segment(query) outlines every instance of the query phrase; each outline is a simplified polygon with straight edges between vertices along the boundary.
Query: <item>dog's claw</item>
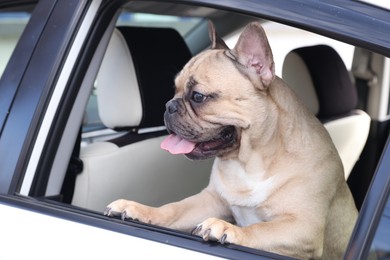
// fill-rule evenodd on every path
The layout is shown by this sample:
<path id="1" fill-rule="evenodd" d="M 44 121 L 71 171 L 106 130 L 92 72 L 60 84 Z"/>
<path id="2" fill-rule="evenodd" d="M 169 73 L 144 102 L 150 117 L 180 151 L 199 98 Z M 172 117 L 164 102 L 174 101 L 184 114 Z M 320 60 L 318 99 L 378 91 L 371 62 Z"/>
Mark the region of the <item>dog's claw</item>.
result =
<path id="1" fill-rule="evenodd" d="M 222 244 L 224 244 L 226 240 L 227 236 L 227 234 L 224 234 L 221 238 L 219 242 Z"/>
<path id="2" fill-rule="evenodd" d="M 106 216 L 110 216 L 111 214 L 111 210 L 113 210 L 109 207 L 106 207 L 106 208 L 103 214 Z"/>
<path id="3" fill-rule="evenodd" d="M 124 221 L 127 217 L 127 212 L 125 211 L 124 210 L 121 214 L 121 220 Z"/>
<path id="4" fill-rule="evenodd" d="M 207 229 L 204 234 L 202 238 L 203 238 L 204 241 L 208 241 L 209 240 L 209 236 L 211 232 L 211 229 Z"/>
<path id="5" fill-rule="evenodd" d="M 196 226 L 191 232 L 192 235 L 196 235 L 198 233 L 200 233 L 198 232 L 202 229 L 202 225 L 200 224 Z"/>

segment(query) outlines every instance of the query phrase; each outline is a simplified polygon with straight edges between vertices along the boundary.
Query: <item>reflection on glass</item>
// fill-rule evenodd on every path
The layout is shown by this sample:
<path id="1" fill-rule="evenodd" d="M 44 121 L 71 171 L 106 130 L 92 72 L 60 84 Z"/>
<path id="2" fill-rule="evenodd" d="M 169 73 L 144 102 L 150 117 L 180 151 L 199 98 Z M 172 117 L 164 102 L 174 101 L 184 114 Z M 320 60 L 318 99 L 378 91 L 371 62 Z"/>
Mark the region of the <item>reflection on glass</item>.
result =
<path id="1" fill-rule="evenodd" d="M 368 259 L 390 260 L 390 200 L 388 200 L 376 232 L 375 235 L 373 242 L 371 246 L 370 254 Z"/>

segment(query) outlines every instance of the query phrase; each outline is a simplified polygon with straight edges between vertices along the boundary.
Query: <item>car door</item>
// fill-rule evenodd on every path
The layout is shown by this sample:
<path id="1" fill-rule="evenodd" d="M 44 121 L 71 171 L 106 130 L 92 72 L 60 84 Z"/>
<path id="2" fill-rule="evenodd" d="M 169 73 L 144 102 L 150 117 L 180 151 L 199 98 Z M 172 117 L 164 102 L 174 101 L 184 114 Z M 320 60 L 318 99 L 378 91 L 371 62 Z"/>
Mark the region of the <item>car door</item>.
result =
<path id="1" fill-rule="evenodd" d="M 116 257 L 153 257 L 210 258 L 219 257 L 235 259 L 285 259 L 285 257 L 257 250 L 231 245 L 223 246 L 215 242 L 205 243 L 199 238 L 183 233 L 133 221 L 122 221 L 118 219 L 110 219 L 97 212 L 63 203 L 57 194 L 61 188 L 68 163 L 72 155 L 79 132 L 84 110 L 118 14 L 124 1 L 82 0 L 44 0 L 39 1 L 0 1 L 0 10 L 7 12 L 16 8 L 32 14 L 4 70 L 0 83 L 0 247 L 0 259 L 24 259 L 28 258 L 53 259 Z M 347 253 L 347 258 L 354 259 L 367 256 L 371 240 L 389 192 L 389 146 L 386 146 L 373 183 L 362 208 L 360 217 Z M 207 7 L 223 8 L 274 20 L 291 24 L 332 36 L 346 34 L 335 29 L 331 18 L 325 23 L 305 16 L 300 9 L 305 4 L 287 6 L 287 2 L 272 3 L 248 1 L 231 3 L 222 1 L 215 3 L 207 1 Z M 382 42 L 370 44 L 370 39 L 359 40 L 357 35 L 339 37 L 373 49 L 388 55 L 388 49 Z M 319 11 L 338 5 L 308 1 L 313 9 Z M 202 2 L 192 1 L 196 12 Z M 307 18 L 313 23 L 309 26 L 305 23 Z M 324 24 L 333 27 L 324 29 Z M 336 10 L 346 11 L 342 8 Z"/>
<path id="2" fill-rule="evenodd" d="M 195 239 L 183 234 L 172 238 L 171 231 L 157 232 L 154 227 L 144 228 L 135 224 L 123 229 L 120 221 L 106 222 L 108 217 L 57 202 L 59 198 L 46 196 L 48 183 L 54 179 L 53 187 L 61 187 L 63 179 L 54 177 L 63 175 L 72 153 L 73 146 L 81 124 L 84 109 L 113 27 L 111 20 L 115 18 L 119 6 L 118 2 L 112 4 L 108 1 L 62 1 L 41 0 L 31 7 L 31 16 L 7 64 L 0 83 L 0 124 L 1 128 L 0 145 L 0 214 L 4 216 L 0 222 L 1 259 L 24 259 L 28 258 L 51 259 L 91 258 L 132 256 L 156 258 L 166 254 L 172 257 L 183 257 L 187 259 L 216 258 L 230 251 L 221 247 L 216 250 L 208 245 L 202 245 L 201 239 Z M 232 250 L 238 259 L 252 254 Z M 25 12 L 24 6 L 22 2 L 11 6 Z M 6 0 L 0 7 L 7 11 L 10 5 Z M 202 247 L 199 253 L 192 248 Z M 61 159 L 56 162 L 54 155 Z"/>
<path id="3" fill-rule="evenodd" d="M 52 205 L 48 206 L 26 196 L 40 193 L 40 188 L 46 184 L 42 156 L 47 147 L 56 144 L 55 128 L 60 126 L 54 126 L 55 118 L 62 118 L 61 113 L 68 114 L 69 107 L 59 105 L 69 102 L 70 107 L 74 103 L 69 101 L 77 94 L 77 83 L 72 85 L 72 81 L 81 80 L 80 75 L 85 73 L 99 41 L 93 42 L 93 38 L 88 38 L 94 28 L 102 1 L 40 1 L 35 5 L 14 4 L 11 9 L 8 1 L 0 2 L 0 8 L 5 16 L 14 16 L 31 11 L 27 16 L 30 20 L 26 26 L 17 46 L 10 46 L 13 51 L 0 83 L 0 124 L 1 128 L 0 149 L 0 214 L 4 216 L 0 223 L 0 243 L 2 248 L 0 255 L 0 259 L 22 259 L 39 257 L 41 259 L 63 259 L 78 258 L 123 257 L 126 253 L 128 245 L 134 246 L 133 253 L 143 257 L 155 257 L 176 252 L 182 256 L 188 257 L 201 256 L 193 252 L 178 248 L 174 250 L 159 243 L 95 227 L 88 217 L 78 220 L 78 214 L 68 212 L 64 215 Z M 98 68 L 93 66 L 89 69 L 96 74 Z M 96 37 L 100 38 L 102 34 L 96 33 Z M 32 186 L 33 182 L 42 184 Z M 88 44 L 88 51 L 84 50 Z"/>

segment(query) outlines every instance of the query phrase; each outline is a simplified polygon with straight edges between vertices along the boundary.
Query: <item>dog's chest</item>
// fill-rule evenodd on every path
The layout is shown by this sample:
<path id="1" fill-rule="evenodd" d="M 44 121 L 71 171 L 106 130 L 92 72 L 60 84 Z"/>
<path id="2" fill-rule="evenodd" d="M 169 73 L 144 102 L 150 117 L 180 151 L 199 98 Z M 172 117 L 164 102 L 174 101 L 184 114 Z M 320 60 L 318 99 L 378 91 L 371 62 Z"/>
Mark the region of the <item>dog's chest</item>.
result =
<path id="1" fill-rule="evenodd" d="M 231 208 L 232 214 L 237 225 L 243 227 L 251 225 L 257 223 L 262 222 L 266 220 L 266 217 L 262 215 L 259 209 L 252 207 L 231 206 Z"/>
<path id="2" fill-rule="evenodd" d="M 223 167 L 221 167 L 220 162 L 216 160 L 211 178 L 211 180 L 216 190 L 223 199 L 227 201 L 237 222 L 243 222 L 238 225 L 245 225 L 261 221 L 262 217 L 259 208 L 261 205 L 268 197 L 271 193 L 274 186 L 274 182 L 273 178 L 263 179 L 264 173 L 261 167 L 255 172 L 248 173 L 237 161 L 223 161 Z"/>

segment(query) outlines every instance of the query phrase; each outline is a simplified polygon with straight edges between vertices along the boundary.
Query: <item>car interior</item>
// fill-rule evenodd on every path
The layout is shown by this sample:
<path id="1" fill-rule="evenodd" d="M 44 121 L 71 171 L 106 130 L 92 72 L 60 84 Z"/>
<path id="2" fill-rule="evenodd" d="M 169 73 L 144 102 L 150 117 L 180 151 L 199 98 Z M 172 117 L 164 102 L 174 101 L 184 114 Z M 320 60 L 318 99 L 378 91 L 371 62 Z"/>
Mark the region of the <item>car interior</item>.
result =
<path id="1" fill-rule="evenodd" d="M 161 13 L 161 9 L 155 8 L 154 4 L 142 3 L 132 4 L 125 7 L 118 19 L 105 53 L 85 115 L 80 151 L 78 153 L 79 160 L 71 160 L 69 168 L 80 169 L 77 165 L 82 162 L 82 168 L 73 181 L 64 183 L 62 190 L 64 198 L 72 205 L 102 212 L 109 203 L 120 198 L 128 198 L 152 206 L 158 206 L 183 199 L 198 192 L 207 186 L 213 160 L 191 161 L 183 156 L 173 156 L 160 148 L 160 143 L 168 135 L 162 118 L 165 111 L 165 103 L 173 97 L 174 91 L 173 79 L 191 57 L 209 46 L 207 20 L 198 16 L 203 13 L 216 17 L 215 24 L 223 23 L 227 20 L 217 18 L 230 13 L 202 7 L 196 8 L 192 12 L 200 13 L 192 17 L 177 16 L 183 12 L 180 6 L 164 6 L 162 10 L 168 10 L 169 15 L 157 15 L 153 12 Z M 224 29 L 225 33 L 240 28 L 254 18 L 230 14 L 229 23 L 235 24 Z M 145 16 L 145 21 L 132 21 L 129 27 L 127 19 L 130 17 Z M 169 29 L 163 22 L 167 21 Z M 144 13 L 145 7 L 149 14 Z M 97 109 L 98 115 L 93 114 Z M 71 189 L 72 194 L 68 194 Z"/>
<path id="2" fill-rule="evenodd" d="M 338 54 L 332 47 L 324 45 L 318 45 L 314 46 L 304 47 L 292 51 L 287 55 L 283 65 L 283 73 L 282 77 L 297 94 L 310 110 L 314 114 L 318 117 L 328 131 L 338 151 L 344 166 L 344 173 L 347 180 L 364 147 L 368 137 L 370 124 L 370 118 L 368 114 L 360 109 L 356 109 L 357 103 L 357 90 L 353 83 L 344 63 Z"/>
<path id="3" fill-rule="evenodd" d="M 134 200 L 152 206 L 157 206 L 182 199 L 198 192 L 207 185 L 212 160 L 200 161 L 191 161 L 180 155 L 172 156 L 158 147 L 166 134 L 163 121 L 164 105 L 173 95 L 173 79 L 183 65 L 194 55 L 209 46 L 207 27 L 207 19 L 213 20 L 220 35 L 227 39 L 238 32 L 247 23 L 256 19 L 250 17 L 202 7 L 197 8 L 177 5 L 140 3 L 132 3 L 125 6 L 118 18 L 99 71 L 89 105 L 95 104 L 96 108 L 87 107 L 83 127 L 84 131 L 79 154 L 83 167 L 72 167 L 81 170 L 76 174 L 74 187 L 68 189 L 66 182 L 61 190 L 75 190 L 66 200 L 72 205 L 102 212 L 107 204 L 119 198 Z M 346 181 L 362 174 L 355 166 L 361 160 L 362 152 L 367 142 L 372 122 L 371 117 L 366 108 L 360 105 L 362 97 L 356 85 L 356 78 L 352 69 L 347 67 L 339 52 L 325 41 L 311 42 L 306 45 L 301 42 L 300 47 L 288 51 L 282 61 L 280 75 L 324 125 L 330 134 L 343 162 Z M 145 15 L 146 12 L 149 20 L 127 24 L 129 17 Z M 170 20 L 170 25 L 161 25 L 160 20 Z M 191 29 L 186 28 L 185 22 L 190 20 Z M 267 21 L 260 20 L 265 25 L 275 23 Z M 356 193 L 361 194 L 362 187 L 358 187 Z M 93 111 L 97 111 L 97 115 L 91 115 Z M 190 16 L 184 19 L 183 14 Z M 225 18 L 229 15 L 229 21 Z"/>
<path id="4" fill-rule="evenodd" d="M 183 156 L 171 156 L 162 150 L 159 145 L 167 134 L 164 126 L 163 117 L 166 102 L 173 96 L 174 89 L 172 79 L 192 56 L 181 35 L 176 30 L 164 28 L 120 27 L 115 29 L 109 44 L 97 78 L 97 101 L 99 114 L 105 126 L 112 129 L 121 129 L 124 134 L 119 137 L 102 142 L 91 143 L 81 148 L 80 157 L 84 165 L 83 171 L 77 176 L 72 204 L 100 211 L 112 201 L 122 197 L 130 198 L 152 206 L 157 206 L 170 202 L 180 200 L 199 191 L 207 185 L 208 175 L 212 161 L 191 162 Z M 149 72 L 153 72 L 152 78 Z M 156 47 L 155 41 L 159 43 Z"/>

